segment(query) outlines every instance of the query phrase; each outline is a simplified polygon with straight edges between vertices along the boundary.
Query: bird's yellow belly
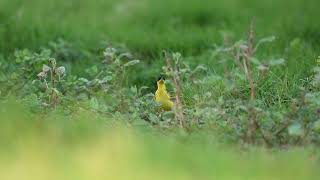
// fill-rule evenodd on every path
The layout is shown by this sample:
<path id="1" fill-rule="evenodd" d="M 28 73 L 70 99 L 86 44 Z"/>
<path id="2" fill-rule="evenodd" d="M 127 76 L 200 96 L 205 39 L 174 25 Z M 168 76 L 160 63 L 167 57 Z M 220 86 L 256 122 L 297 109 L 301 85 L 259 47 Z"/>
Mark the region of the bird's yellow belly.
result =
<path id="1" fill-rule="evenodd" d="M 157 93 L 156 96 L 156 101 L 160 104 L 162 109 L 167 111 L 171 110 L 174 104 L 173 103 L 170 99 L 169 97 L 168 99 L 168 95 L 161 93 Z"/>
<path id="2" fill-rule="evenodd" d="M 161 107 L 163 109 L 167 111 L 171 110 L 173 106 L 173 102 L 169 101 L 160 101 Z"/>

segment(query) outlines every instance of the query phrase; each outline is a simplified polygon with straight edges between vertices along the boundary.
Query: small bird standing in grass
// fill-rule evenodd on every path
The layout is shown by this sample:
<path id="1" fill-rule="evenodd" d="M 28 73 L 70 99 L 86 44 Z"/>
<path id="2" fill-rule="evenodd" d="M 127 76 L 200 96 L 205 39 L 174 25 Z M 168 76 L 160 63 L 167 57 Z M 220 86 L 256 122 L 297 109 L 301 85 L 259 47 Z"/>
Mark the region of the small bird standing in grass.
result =
<path id="1" fill-rule="evenodd" d="M 157 82 L 157 90 L 155 94 L 155 96 L 156 102 L 157 102 L 161 105 L 161 109 L 168 111 L 172 110 L 174 104 L 173 101 L 170 100 L 170 95 L 168 93 L 166 89 L 165 80 L 163 77 L 160 77 Z"/>

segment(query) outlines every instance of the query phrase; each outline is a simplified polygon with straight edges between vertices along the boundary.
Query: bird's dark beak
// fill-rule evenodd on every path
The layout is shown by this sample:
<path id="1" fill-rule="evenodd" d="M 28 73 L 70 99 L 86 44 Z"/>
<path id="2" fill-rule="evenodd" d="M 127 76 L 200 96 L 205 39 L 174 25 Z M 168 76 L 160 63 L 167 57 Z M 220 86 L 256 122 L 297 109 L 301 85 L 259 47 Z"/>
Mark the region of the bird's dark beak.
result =
<path id="1" fill-rule="evenodd" d="M 162 76 L 158 78 L 158 82 L 161 84 L 164 84 L 165 80 L 166 79 Z"/>
<path id="2" fill-rule="evenodd" d="M 164 84 L 165 82 L 165 78 L 161 76 L 162 77 L 159 77 L 157 82 L 160 84 Z"/>

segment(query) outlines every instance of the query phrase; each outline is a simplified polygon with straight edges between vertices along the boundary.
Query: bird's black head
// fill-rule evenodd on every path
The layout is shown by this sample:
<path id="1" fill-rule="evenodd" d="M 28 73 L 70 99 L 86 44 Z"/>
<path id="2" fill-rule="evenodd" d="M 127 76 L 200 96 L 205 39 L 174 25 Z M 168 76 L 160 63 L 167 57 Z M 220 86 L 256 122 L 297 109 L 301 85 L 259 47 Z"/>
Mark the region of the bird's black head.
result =
<path id="1" fill-rule="evenodd" d="M 164 76 L 160 76 L 157 81 L 163 80 L 164 81 L 165 81 L 165 77 Z"/>
<path id="2" fill-rule="evenodd" d="M 163 85 L 165 83 L 165 79 L 162 75 L 161 77 L 159 77 L 157 81 L 157 85 Z"/>

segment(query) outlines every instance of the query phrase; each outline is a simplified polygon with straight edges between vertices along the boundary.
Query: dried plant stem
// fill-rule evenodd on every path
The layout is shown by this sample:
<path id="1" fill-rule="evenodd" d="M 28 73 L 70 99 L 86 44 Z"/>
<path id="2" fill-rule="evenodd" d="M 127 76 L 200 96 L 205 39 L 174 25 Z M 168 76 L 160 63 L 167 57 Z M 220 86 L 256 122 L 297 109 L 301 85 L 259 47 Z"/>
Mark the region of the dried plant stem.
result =
<path id="1" fill-rule="evenodd" d="M 57 105 L 58 97 L 57 99 L 56 86 L 56 68 L 53 64 L 53 66 L 51 70 L 51 85 L 52 85 L 50 98 L 51 100 L 51 104 L 53 109 L 55 109 Z"/>
<path id="2" fill-rule="evenodd" d="M 179 75 L 177 75 L 175 76 L 176 73 L 174 72 L 179 72 L 179 65 L 177 64 L 173 67 L 170 62 L 170 59 L 166 51 L 163 51 L 164 59 L 165 62 L 169 72 L 174 75 L 171 78 L 174 84 L 175 90 L 175 116 L 181 128 L 187 127 L 186 126 L 185 118 L 183 112 L 183 107 L 181 97 L 182 92 L 181 89 L 181 84 L 180 80 Z"/>
<path id="3" fill-rule="evenodd" d="M 249 82 L 250 88 L 250 99 L 251 103 L 250 104 L 255 102 L 255 92 L 254 81 L 252 73 L 252 67 L 251 60 L 253 53 L 254 33 L 254 19 L 251 23 L 250 28 L 248 34 L 248 38 L 247 43 L 248 41 L 247 48 L 244 54 L 244 62 L 246 69 L 245 74 L 246 72 L 246 76 Z M 249 118 L 247 136 L 248 139 L 247 139 L 249 143 L 254 143 L 255 137 L 254 138 L 257 128 L 256 115 L 255 108 L 250 106 L 248 111 L 249 115 Z"/>
<path id="4" fill-rule="evenodd" d="M 241 64 L 240 68 L 244 70 L 248 81 L 249 81 L 250 91 L 250 106 L 248 109 L 248 116 L 249 116 L 248 120 L 247 141 L 248 143 L 253 144 L 255 143 L 255 135 L 258 130 L 261 132 L 262 137 L 264 141 L 268 146 L 272 146 L 271 142 L 267 137 L 265 133 L 259 124 L 257 120 L 257 113 L 254 106 L 255 106 L 256 97 L 255 96 L 255 84 L 253 74 L 252 59 L 254 52 L 254 40 L 255 36 L 254 31 L 255 21 L 254 17 L 251 22 L 248 34 L 247 45 L 247 47 L 244 52 L 244 63 L 243 67 Z M 238 56 L 236 56 L 238 61 Z"/>
<path id="5" fill-rule="evenodd" d="M 254 42 L 254 29 L 255 19 L 253 19 L 250 25 L 249 33 L 248 34 L 248 46 L 244 56 L 245 60 L 245 64 L 247 67 L 247 79 L 249 80 L 250 88 L 250 97 L 251 101 L 255 101 L 255 91 L 253 75 L 252 68 L 251 57 L 252 59 L 254 48 L 253 50 Z"/>

